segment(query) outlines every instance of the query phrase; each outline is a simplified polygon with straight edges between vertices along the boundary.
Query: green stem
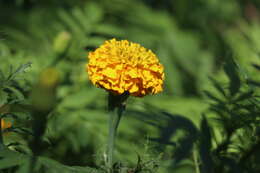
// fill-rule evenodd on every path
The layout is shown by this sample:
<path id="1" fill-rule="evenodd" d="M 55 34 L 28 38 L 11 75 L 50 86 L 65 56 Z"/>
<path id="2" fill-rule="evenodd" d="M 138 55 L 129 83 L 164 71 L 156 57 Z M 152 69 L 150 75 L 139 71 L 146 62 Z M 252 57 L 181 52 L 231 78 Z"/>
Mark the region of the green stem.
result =
<path id="1" fill-rule="evenodd" d="M 110 120 L 109 121 L 109 131 L 108 146 L 107 150 L 108 160 L 108 166 L 112 171 L 113 161 L 113 156 L 115 141 L 117 130 L 120 120 L 124 111 L 124 106 L 122 105 L 120 105 L 109 111 Z"/>
<path id="2" fill-rule="evenodd" d="M 107 156 L 106 165 L 109 169 L 109 172 L 112 173 L 113 171 L 113 155 L 115 143 L 115 141 L 118 125 L 119 127 L 119 123 L 125 109 L 126 101 L 129 96 L 130 95 L 126 92 L 121 95 L 115 95 L 111 93 L 109 93 L 108 97 L 108 101 L 109 121 L 109 134 L 108 141 Z"/>
<path id="3" fill-rule="evenodd" d="M 197 154 L 194 148 L 193 151 L 193 158 L 195 167 L 195 171 L 196 173 L 200 173 L 200 170 L 198 161 Z"/>

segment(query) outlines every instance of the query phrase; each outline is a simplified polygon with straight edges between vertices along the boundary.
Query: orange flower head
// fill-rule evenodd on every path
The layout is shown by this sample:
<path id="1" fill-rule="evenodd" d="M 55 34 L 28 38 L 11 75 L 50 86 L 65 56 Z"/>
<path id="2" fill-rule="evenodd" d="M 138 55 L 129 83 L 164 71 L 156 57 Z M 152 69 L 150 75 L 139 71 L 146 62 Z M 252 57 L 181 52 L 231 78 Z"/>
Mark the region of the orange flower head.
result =
<path id="1" fill-rule="evenodd" d="M 4 121 L 6 120 L 1 119 L 1 123 L 0 121 L 1 125 L 1 129 L 3 130 L 11 127 L 11 123 L 9 122 Z"/>
<path id="2" fill-rule="evenodd" d="M 157 57 L 152 51 L 147 49 L 136 43 L 133 43 L 126 40 L 117 41 L 115 38 L 111 40 L 107 41 L 93 52 L 90 52 L 88 56 L 89 61 L 86 67 L 89 77 L 93 84 L 115 94 L 120 95 L 126 92 L 133 96 L 141 97 L 150 94 L 155 94 L 161 92 L 163 89 L 164 74 L 164 70 L 163 65 L 159 63 L 159 61 Z"/>

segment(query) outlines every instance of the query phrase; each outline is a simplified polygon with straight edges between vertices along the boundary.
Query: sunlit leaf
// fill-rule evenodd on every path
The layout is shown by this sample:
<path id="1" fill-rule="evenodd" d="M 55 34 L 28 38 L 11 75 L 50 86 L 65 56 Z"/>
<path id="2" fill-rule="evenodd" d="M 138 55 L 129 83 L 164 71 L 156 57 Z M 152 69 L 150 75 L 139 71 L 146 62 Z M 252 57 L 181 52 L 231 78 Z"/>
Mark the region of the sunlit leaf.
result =
<path id="1" fill-rule="evenodd" d="M 0 150 L 0 169 L 4 169 L 15 166 L 23 164 L 25 160 L 26 156 L 22 154 L 20 154 L 16 152 L 6 149 L 2 149 L 4 150 Z"/>

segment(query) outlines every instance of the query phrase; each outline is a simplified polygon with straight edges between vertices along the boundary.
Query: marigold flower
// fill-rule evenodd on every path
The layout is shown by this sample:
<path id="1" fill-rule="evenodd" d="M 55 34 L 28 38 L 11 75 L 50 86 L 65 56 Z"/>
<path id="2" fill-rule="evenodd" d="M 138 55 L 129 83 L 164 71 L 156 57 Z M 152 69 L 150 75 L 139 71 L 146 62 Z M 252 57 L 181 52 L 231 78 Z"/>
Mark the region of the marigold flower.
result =
<path id="1" fill-rule="evenodd" d="M 90 52 L 88 56 L 89 62 L 86 66 L 89 77 L 93 84 L 97 86 L 105 89 L 115 94 L 120 95 L 126 92 L 133 96 L 141 97 L 150 94 L 155 94 L 162 91 L 163 82 L 164 78 L 163 66 L 159 62 L 158 58 L 152 51 L 147 49 L 136 43 L 133 43 L 126 40 L 117 41 L 115 38 L 111 40 L 107 41 L 93 52 Z"/>
<path id="2" fill-rule="evenodd" d="M 6 120 L 1 119 L 1 123 L 0 121 L 1 125 L 1 129 L 3 130 L 11 127 L 11 123 L 9 122 L 4 121 Z"/>

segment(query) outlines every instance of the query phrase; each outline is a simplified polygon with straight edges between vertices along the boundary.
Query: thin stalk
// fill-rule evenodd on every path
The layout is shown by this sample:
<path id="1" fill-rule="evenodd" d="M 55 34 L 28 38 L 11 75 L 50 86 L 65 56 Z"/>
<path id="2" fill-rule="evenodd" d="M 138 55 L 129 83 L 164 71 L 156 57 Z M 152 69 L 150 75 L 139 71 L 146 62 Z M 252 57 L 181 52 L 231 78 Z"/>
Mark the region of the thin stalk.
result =
<path id="1" fill-rule="evenodd" d="M 115 142 L 116 135 L 117 133 L 117 129 L 123 113 L 124 111 L 124 106 L 122 105 L 117 106 L 119 107 L 114 108 L 114 109 L 109 111 L 110 120 L 109 121 L 109 131 L 108 146 L 107 150 L 108 160 L 108 166 L 112 171 L 113 161 L 113 157 Z"/>
<path id="2" fill-rule="evenodd" d="M 193 151 L 193 158 L 195 167 L 195 171 L 196 173 L 200 173 L 199 162 L 198 161 L 197 154 L 194 148 Z"/>

